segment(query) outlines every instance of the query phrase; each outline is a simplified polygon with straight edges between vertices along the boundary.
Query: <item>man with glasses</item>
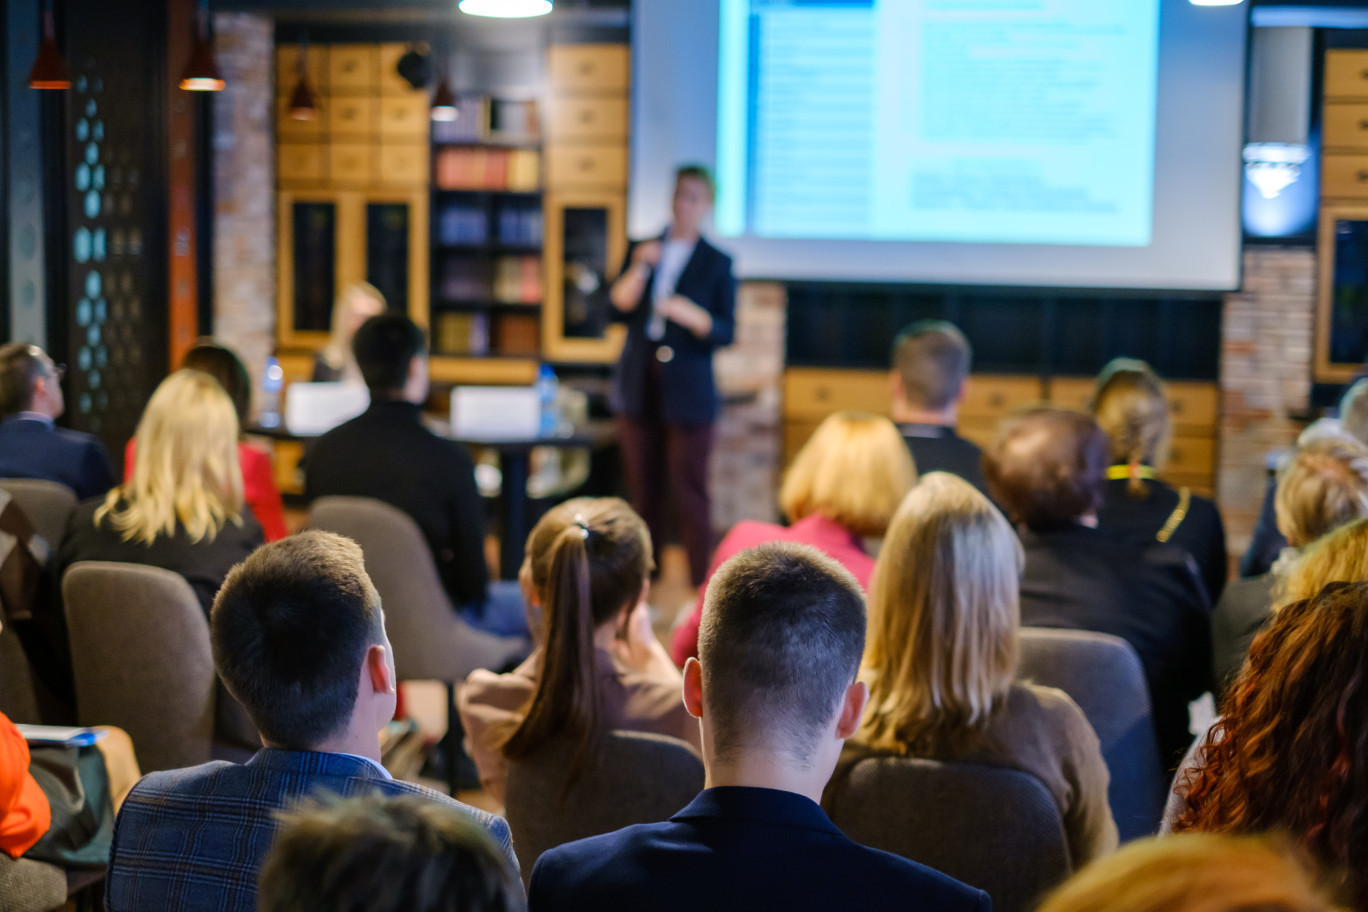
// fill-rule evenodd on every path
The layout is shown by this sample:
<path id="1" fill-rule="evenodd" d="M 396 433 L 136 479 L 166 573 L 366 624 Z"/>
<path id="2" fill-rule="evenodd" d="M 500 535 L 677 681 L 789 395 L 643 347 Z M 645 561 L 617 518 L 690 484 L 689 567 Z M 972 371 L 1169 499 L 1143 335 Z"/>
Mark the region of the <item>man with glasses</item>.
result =
<path id="1" fill-rule="evenodd" d="M 104 494 L 114 485 L 115 480 L 104 446 L 92 435 L 55 427 L 55 420 L 65 411 L 61 383 L 64 367 L 55 364 L 41 348 L 27 343 L 8 343 L 0 347 L 0 478 L 26 478 L 51 480 L 70 487 L 81 500 Z"/>

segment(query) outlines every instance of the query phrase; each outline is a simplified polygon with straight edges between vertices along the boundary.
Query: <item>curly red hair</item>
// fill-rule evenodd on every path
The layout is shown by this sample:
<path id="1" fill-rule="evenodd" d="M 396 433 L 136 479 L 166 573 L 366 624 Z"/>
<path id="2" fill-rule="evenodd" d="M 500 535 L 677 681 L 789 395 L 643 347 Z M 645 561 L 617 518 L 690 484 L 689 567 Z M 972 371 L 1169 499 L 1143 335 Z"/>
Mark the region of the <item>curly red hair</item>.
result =
<path id="1" fill-rule="evenodd" d="M 1187 810 L 1176 820 L 1175 829 L 1228 833 L 1287 832 L 1322 863 L 1342 872 L 1342 884 L 1358 909 L 1368 909 L 1368 583 L 1331 583 L 1313 598 L 1287 605 L 1252 643 L 1250 655 L 1227 700 L 1223 717 L 1208 739 L 1202 764 L 1187 778 Z"/>

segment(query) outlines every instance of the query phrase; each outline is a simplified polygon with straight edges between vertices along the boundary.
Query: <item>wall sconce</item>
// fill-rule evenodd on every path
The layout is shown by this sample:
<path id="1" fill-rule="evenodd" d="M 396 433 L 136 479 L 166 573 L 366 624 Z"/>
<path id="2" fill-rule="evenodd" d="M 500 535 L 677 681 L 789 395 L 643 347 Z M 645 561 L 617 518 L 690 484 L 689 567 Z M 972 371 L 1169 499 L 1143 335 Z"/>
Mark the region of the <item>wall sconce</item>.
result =
<path id="1" fill-rule="evenodd" d="M 1264 199 L 1273 199 L 1300 177 L 1302 164 L 1309 158 L 1310 152 L 1307 146 L 1299 144 L 1281 143 L 1251 143 L 1244 147 L 1243 156 L 1246 177 L 1258 188 Z"/>

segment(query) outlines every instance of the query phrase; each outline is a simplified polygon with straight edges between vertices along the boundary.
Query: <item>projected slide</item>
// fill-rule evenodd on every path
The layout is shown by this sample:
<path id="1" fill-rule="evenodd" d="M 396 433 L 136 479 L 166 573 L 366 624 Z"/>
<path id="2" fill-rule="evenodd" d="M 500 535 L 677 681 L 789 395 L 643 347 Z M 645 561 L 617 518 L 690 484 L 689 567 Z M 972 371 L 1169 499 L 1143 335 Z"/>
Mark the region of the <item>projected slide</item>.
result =
<path id="1" fill-rule="evenodd" d="M 1152 242 L 1160 0 L 720 0 L 717 116 L 718 232 L 724 236 L 787 239 L 844 239 L 1144 247 Z"/>

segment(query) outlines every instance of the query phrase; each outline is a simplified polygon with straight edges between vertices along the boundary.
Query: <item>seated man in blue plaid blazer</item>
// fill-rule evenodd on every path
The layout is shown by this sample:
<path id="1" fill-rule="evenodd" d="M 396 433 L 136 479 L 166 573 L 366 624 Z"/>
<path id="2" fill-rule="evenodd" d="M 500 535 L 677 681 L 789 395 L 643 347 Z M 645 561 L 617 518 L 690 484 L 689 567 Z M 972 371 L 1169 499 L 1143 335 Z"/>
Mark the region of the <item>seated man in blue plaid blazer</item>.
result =
<path id="1" fill-rule="evenodd" d="M 515 873 L 518 869 L 506 822 L 417 785 L 392 780 L 380 763 L 379 734 L 396 711 L 396 677 L 378 594 L 365 571 L 360 547 L 346 538 L 322 532 L 305 532 L 262 547 L 230 572 L 213 605 L 211 631 L 215 665 L 226 686 L 250 713 L 266 746 L 244 765 L 218 761 L 191 768 L 158 772 L 144 777 L 128 796 L 118 816 L 106 887 L 107 912 L 256 912 L 258 872 L 278 829 L 277 812 L 315 793 L 414 795 L 455 806 L 489 831 Z"/>

